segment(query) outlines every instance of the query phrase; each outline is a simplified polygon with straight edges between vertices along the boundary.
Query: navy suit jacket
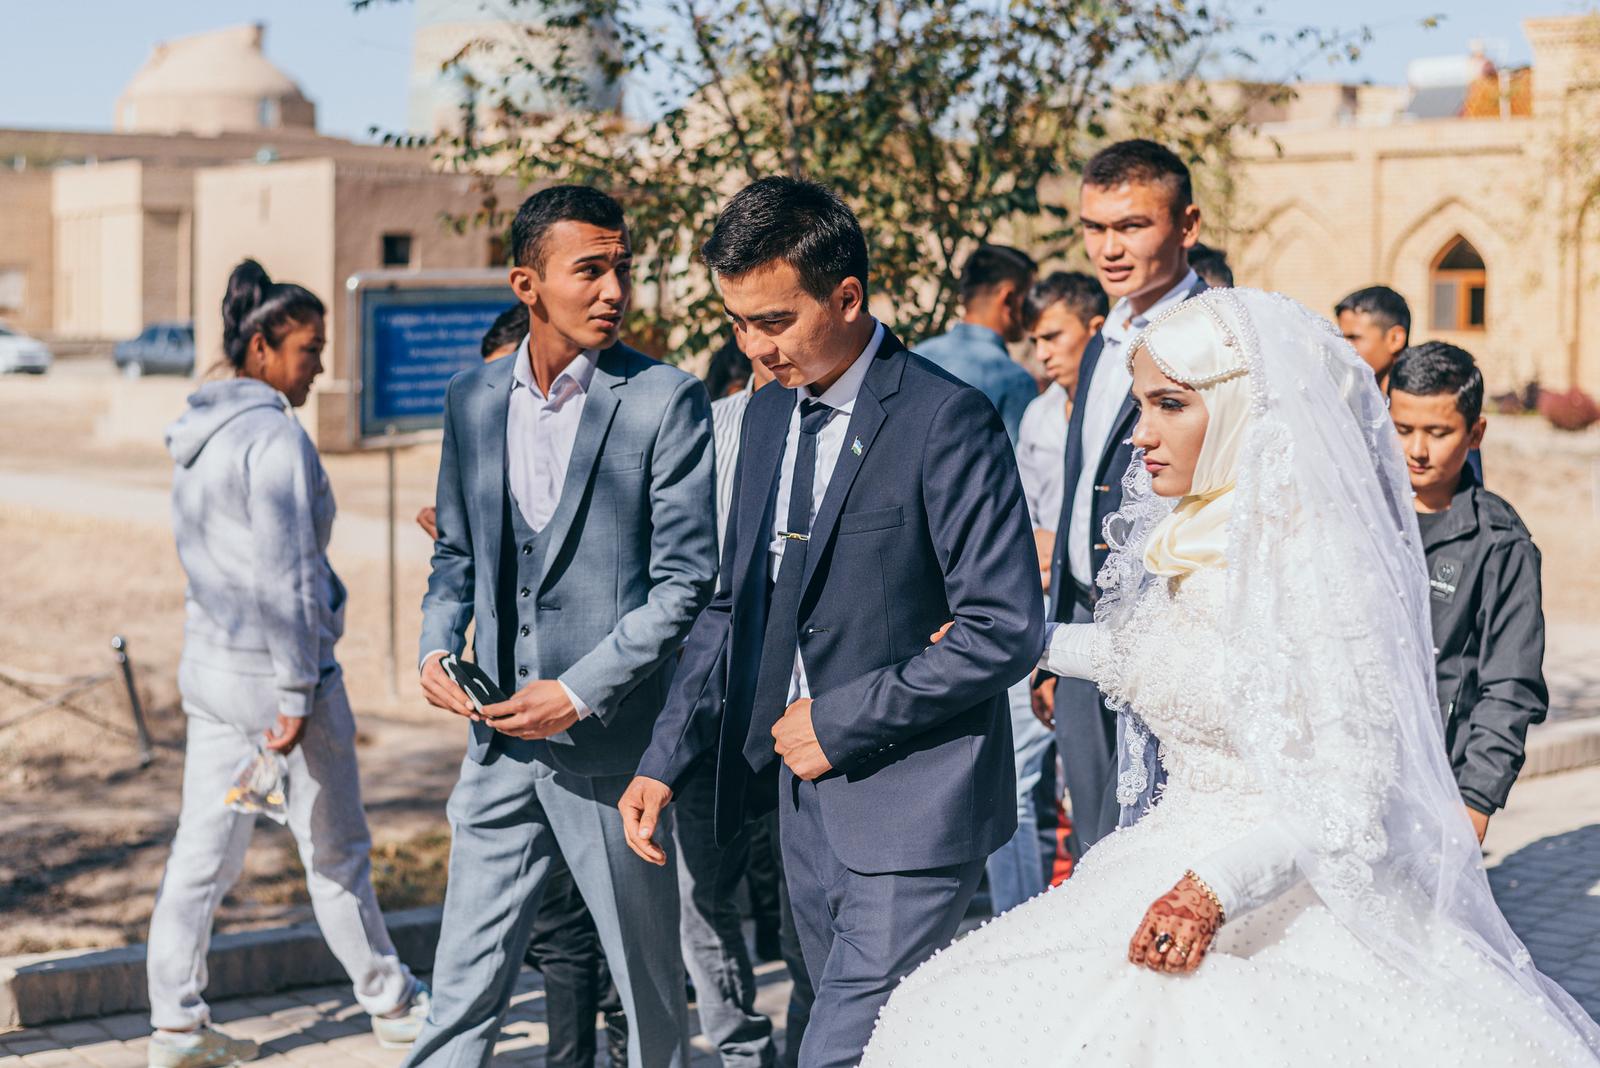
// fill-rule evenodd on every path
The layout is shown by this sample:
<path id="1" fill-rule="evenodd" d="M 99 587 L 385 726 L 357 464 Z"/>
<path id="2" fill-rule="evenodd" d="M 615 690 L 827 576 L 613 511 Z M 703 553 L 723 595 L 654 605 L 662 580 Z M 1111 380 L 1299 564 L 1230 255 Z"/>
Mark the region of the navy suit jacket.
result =
<path id="1" fill-rule="evenodd" d="M 984 858 L 1015 833 L 1014 759 L 1005 689 L 1029 673 L 1042 645 L 1043 610 L 1029 520 L 1009 438 L 989 399 L 912 353 L 887 332 L 863 384 L 808 545 L 798 628 L 818 738 L 834 769 L 816 782 L 825 831 L 841 863 L 865 874 L 923 869 Z M 751 815 L 771 808 L 777 797 L 769 777 L 755 778 L 744 756 L 769 601 L 769 553 L 776 486 L 797 391 L 774 386 L 755 393 L 746 412 L 718 592 L 695 626 L 639 772 L 677 787 L 697 760 L 716 760 L 718 840 L 727 841 Z M 941 642 L 929 646 L 928 635 L 950 620 L 955 624 Z"/>
<path id="2" fill-rule="evenodd" d="M 1091 572 L 1096 576 L 1110 553 L 1103 534 L 1105 520 L 1122 507 L 1123 481 L 1135 451 L 1131 440 L 1140 408 L 1130 392 L 1114 421 L 1094 475 L 1089 531 Z M 1052 559 L 1050 595 L 1052 618 L 1063 623 L 1071 620 L 1073 598 L 1063 596 L 1069 571 L 1068 546 L 1075 489 L 1084 466 L 1083 424 L 1085 404 L 1074 404 L 1068 424 L 1062 504 Z M 1103 350 L 1104 336 L 1097 332 L 1087 345 L 1080 366 L 1076 396 L 1081 400 L 1088 396 L 1089 385 Z M 1191 288 L 1185 299 L 1191 298 L 1209 288 L 1202 278 Z M 1091 598 L 1098 593 L 1092 588 Z"/>

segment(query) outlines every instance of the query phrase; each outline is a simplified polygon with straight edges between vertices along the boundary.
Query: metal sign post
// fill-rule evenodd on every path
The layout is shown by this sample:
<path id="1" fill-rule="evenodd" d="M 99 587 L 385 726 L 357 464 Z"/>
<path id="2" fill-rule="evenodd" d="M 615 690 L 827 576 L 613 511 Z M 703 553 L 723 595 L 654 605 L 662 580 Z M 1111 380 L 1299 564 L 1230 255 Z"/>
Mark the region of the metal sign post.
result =
<path id="1" fill-rule="evenodd" d="M 360 448 L 386 451 L 388 624 L 385 663 L 390 699 L 399 698 L 397 516 L 397 450 L 437 440 L 443 425 L 446 391 L 451 377 L 481 362 L 481 340 L 498 315 L 516 302 L 504 270 L 387 271 L 355 273 L 346 281 L 349 350 L 357 355 L 360 367 L 353 396 Z"/>

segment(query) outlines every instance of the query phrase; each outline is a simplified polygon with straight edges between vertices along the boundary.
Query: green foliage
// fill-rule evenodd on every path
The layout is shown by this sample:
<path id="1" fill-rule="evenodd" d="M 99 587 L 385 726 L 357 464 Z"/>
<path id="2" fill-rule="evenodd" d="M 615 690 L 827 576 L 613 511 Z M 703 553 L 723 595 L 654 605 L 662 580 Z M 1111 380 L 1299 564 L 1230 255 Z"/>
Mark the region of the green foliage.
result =
<path id="1" fill-rule="evenodd" d="M 431 141 L 442 164 L 453 169 L 516 175 L 525 185 L 576 181 L 607 188 L 627 205 L 641 289 L 627 336 L 645 349 L 674 359 L 714 347 L 726 329 L 712 281 L 695 255 L 724 199 L 750 179 L 777 172 L 813 178 L 839 191 L 859 214 L 871 244 L 875 308 L 909 339 L 942 331 L 957 311 L 955 276 L 965 255 L 984 240 L 1016 240 L 1041 260 L 1066 251 L 1072 236 L 1071 176 L 1099 144 L 1114 136 L 1152 132 L 1195 163 L 1215 158 L 1265 88 L 1221 107 L 1195 75 L 1209 44 L 1234 27 L 1204 4 L 1145 0 L 508 0 L 522 22 L 508 74 L 495 82 L 469 84 L 474 98 L 460 134 Z M 598 108 L 596 70 L 601 86 L 646 87 L 645 120 Z M 493 204 L 469 222 L 504 228 L 510 213 Z M 1335 51 L 1336 38 L 1307 29 L 1321 51 Z M 469 60 L 474 49 L 507 48 L 502 40 L 469 45 L 458 59 Z M 1237 63 L 1251 60 L 1234 45 L 1227 54 Z"/>

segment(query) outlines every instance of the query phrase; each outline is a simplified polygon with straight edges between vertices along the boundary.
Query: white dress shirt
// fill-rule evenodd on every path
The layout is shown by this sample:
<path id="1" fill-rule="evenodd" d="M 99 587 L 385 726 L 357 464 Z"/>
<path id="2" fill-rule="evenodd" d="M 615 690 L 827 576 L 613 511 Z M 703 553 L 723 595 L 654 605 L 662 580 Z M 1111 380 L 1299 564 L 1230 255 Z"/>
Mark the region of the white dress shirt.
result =
<path id="1" fill-rule="evenodd" d="M 529 340 L 525 337 L 515 354 L 507 421 L 507 476 L 512 497 L 528 524 L 537 532 L 546 526 L 557 508 L 588 391 L 595 371 L 597 355 L 593 350 L 581 352 L 552 381 L 549 397 L 540 391 L 531 367 Z"/>
<path id="2" fill-rule="evenodd" d="M 1102 327 L 1103 348 L 1095 364 L 1087 390 L 1080 389 L 1076 402 L 1085 406 L 1081 430 L 1083 465 L 1074 490 L 1068 535 L 1067 553 L 1070 576 L 1083 586 L 1091 586 L 1094 578 L 1091 561 L 1091 516 L 1094 481 L 1105 452 L 1116 446 L 1108 438 L 1132 386 L 1131 374 L 1127 371 L 1125 346 L 1157 315 L 1185 299 L 1198 280 L 1194 270 L 1188 270 L 1181 281 L 1141 314 L 1133 313 L 1126 298 L 1120 299 L 1111 310 Z M 1124 472 L 1108 472 L 1107 478 L 1122 479 Z"/>
<path id="3" fill-rule="evenodd" d="M 834 384 L 818 396 L 807 388 L 805 395 L 828 406 L 833 412 L 818 435 L 810 516 L 813 523 L 823 500 L 844 444 L 857 396 L 886 332 L 879 322 L 864 350 Z M 799 446 L 801 418 L 800 404 L 796 403 L 791 414 L 775 502 L 773 535 L 769 545 L 771 576 L 775 580 L 782 566 L 784 549 L 788 544 L 808 544 L 781 537 L 781 533 L 786 530 L 795 460 Z M 801 655 L 797 651 L 788 702 L 811 696 Z"/>
<path id="4" fill-rule="evenodd" d="M 1028 405 L 1022 417 L 1016 449 L 1019 472 L 1033 527 L 1053 532 L 1059 520 L 1065 475 L 1063 461 L 1068 431 L 1067 392 L 1059 383 L 1053 383 Z"/>
<path id="5" fill-rule="evenodd" d="M 754 390 L 753 375 L 739 392 L 713 401 L 710 406 L 716 473 L 716 503 L 719 558 L 724 539 L 726 525 L 732 503 L 734 480 L 740 449 L 743 418 Z"/>

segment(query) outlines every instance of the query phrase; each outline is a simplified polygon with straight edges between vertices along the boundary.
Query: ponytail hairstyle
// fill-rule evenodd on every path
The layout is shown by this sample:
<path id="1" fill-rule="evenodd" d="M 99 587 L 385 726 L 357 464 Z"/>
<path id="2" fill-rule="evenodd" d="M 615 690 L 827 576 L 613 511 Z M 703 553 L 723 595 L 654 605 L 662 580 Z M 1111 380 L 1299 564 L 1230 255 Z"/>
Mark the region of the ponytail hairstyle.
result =
<path id="1" fill-rule="evenodd" d="M 274 283 L 261 265 L 253 259 L 246 258 L 231 273 L 222 303 L 224 356 L 235 371 L 243 371 L 250 341 L 257 334 L 261 334 L 269 346 L 276 348 L 293 325 L 302 325 L 326 313 L 322 301 L 304 287 L 291 283 Z"/>

